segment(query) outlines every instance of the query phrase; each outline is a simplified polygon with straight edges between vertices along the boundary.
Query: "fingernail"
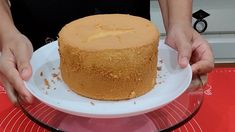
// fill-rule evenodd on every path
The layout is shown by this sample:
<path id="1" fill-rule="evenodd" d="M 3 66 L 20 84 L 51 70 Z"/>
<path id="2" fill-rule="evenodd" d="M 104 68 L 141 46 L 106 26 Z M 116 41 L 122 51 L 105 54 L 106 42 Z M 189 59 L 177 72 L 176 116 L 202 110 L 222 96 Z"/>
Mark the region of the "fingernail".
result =
<path id="1" fill-rule="evenodd" d="M 27 73 L 27 69 L 25 67 L 21 72 L 21 76 L 23 80 L 27 80 L 28 79 L 27 75 L 28 77 Z"/>
<path id="2" fill-rule="evenodd" d="M 187 66 L 189 62 L 187 57 L 183 57 L 181 60 L 181 62 L 182 66 L 186 67 Z"/>
<path id="3" fill-rule="evenodd" d="M 26 74 L 27 71 L 25 67 L 24 69 L 22 69 L 21 74 L 23 77 L 25 73 Z"/>

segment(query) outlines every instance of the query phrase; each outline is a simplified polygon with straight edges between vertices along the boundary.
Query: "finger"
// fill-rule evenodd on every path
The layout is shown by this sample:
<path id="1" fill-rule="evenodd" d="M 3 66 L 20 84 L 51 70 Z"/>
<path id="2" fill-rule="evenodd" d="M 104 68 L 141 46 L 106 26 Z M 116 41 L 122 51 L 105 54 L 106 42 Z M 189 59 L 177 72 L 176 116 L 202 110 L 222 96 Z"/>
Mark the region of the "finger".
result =
<path id="1" fill-rule="evenodd" d="M 32 68 L 29 62 L 30 61 L 18 60 L 17 63 L 17 68 L 19 72 L 21 77 L 23 80 L 27 80 L 31 77 L 32 73 Z"/>
<path id="2" fill-rule="evenodd" d="M 6 92 L 10 101 L 15 105 L 17 104 L 17 97 L 16 93 L 12 87 L 11 86 L 9 82 L 5 80 L 5 78 L 1 73 L 0 75 L 0 81 Z"/>
<path id="3" fill-rule="evenodd" d="M 199 87 L 202 85 L 200 80 L 199 76 L 193 76 L 192 80 L 190 84 L 190 85 L 187 90 L 192 91 L 190 92 L 196 91 L 201 88 Z"/>
<path id="4" fill-rule="evenodd" d="M 177 46 L 178 52 L 179 52 L 178 59 L 179 64 L 182 68 L 186 67 L 189 63 L 189 61 L 191 57 L 192 48 L 190 42 L 186 42 L 188 41 L 185 39 L 179 39 Z"/>
<path id="5" fill-rule="evenodd" d="M 17 70 L 13 68 L 9 68 L 7 71 L 5 68 L 2 69 L 6 71 L 5 74 L 6 77 L 8 81 L 9 79 L 9 85 L 7 85 L 7 89 L 9 88 L 10 90 L 13 86 L 14 87 L 16 91 L 17 91 L 20 96 L 22 96 L 27 103 L 32 103 L 33 98 L 29 91 L 28 91 L 24 85 L 23 81 L 20 76 Z"/>
<path id="6" fill-rule="evenodd" d="M 15 91 L 8 81 L 4 81 L 4 87 L 8 96 L 9 100 L 15 105 L 17 104 L 17 95 Z"/>
<path id="7" fill-rule="evenodd" d="M 21 47 L 17 48 L 14 53 L 16 59 L 16 63 L 18 71 L 19 71 L 20 75 L 23 80 L 27 80 L 31 77 L 32 73 L 32 68 L 30 64 L 30 60 L 32 53 L 31 49 L 29 48 L 27 44 L 21 44 Z"/>
<path id="8" fill-rule="evenodd" d="M 6 93 L 10 101 L 16 106 L 18 106 L 18 94 L 17 93 L 8 81 L 4 81 L 4 87 L 6 91 Z M 30 103 L 30 101 L 26 100 L 24 100 L 26 99 L 21 96 L 19 96 L 22 101 L 23 99 L 23 102 Z"/>
<path id="9" fill-rule="evenodd" d="M 212 62 L 210 62 L 206 60 L 203 60 L 199 61 L 193 64 L 192 67 L 193 74 L 197 74 L 200 75 L 206 73 L 211 72 L 214 67 L 214 63 Z"/>
<path id="10" fill-rule="evenodd" d="M 203 74 L 201 75 L 200 76 L 200 80 L 201 80 L 203 85 L 207 84 L 208 80 L 208 78 L 207 74 Z"/>
<path id="11" fill-rule="evenodd" d="M 32 103 L 33 98 L 29 91 L 26 88 L 23 82 L 23 81 L 20 76 L 18 71 L 10 64 L 6 64 L 2 63 L 3 65 L 0 66 L 1 71 L 4 75 L 6 79 L 4 80 L 8 80 L 9 83 L 6 83 L 6 87 L 7 87 L 6 89 L 10 88 L 8 89 L 14 88 L 18 93 L 18 94 L 22 96 L 27 103 Z"/>

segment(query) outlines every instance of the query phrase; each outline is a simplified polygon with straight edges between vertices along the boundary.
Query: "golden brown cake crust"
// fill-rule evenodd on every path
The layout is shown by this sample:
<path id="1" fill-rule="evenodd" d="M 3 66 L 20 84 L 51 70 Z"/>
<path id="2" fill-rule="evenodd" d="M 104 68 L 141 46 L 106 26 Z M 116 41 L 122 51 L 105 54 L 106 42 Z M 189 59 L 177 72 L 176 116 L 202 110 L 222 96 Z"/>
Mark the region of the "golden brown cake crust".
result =
<path id="1" fill-rule="evenodd" d="M 114 14 L 108 15 L 98 15 L 86 17 L 72 22 L 64 27 L 59 34 L 59 49 L 61 62 L 60 66 L 63 80 L 73 91 L 79 94 L 90 98 L 104 100 L 118 100 L 127 99 L 140 96 L 151 90 L 155 84 L 156 81 L 157 49 L 159 38 L 159 34 L 155 27 L 148 20 L 138 17 L 128 15 Z"/>

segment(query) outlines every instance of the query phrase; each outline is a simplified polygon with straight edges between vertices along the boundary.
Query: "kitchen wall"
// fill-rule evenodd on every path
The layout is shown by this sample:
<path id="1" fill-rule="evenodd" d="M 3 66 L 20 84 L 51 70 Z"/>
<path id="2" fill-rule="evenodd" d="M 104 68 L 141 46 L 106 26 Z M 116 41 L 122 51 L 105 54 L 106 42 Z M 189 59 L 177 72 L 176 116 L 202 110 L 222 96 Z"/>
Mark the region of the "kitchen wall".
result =
<path id="1" fill-rule="evenodd" d="M 193 12 L 195 12 L 201 9 L 205 11 L 211 15 L 205 18 L 208 24 L 208 27 L 206 31 L 202 34 L 209 42 L 214 52 L 215 58 L 217 63 L 225 63 L 223 62 L 235 63 L 235 0 L 193 0 Z M 152 20 L 158 27 L 163 36 L 164 36 L 165 32 L 163 25 L 162 19 L 159 6 L 157 1 L 155 0 L 151 0 L 151 18 Z M 192 19 L 193 23 L 192 24 L 197 20 L 193 18 Z"/>

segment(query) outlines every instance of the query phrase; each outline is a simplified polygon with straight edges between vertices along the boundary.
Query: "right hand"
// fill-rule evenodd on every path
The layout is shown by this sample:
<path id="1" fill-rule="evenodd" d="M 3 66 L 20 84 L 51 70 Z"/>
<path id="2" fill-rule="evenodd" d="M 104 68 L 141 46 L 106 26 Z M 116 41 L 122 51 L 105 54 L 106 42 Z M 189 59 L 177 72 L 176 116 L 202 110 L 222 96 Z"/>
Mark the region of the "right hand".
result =
<path id="1" fill-rule="evenodd" d="M 194 75 L 205 75 L 213 70 L 214 66 L 214 59 L 212 50 L 209 45 L 207 41 L 194 29 L 192 27 L 190 24 L 178 23 L 177 24 L 173 24 L 169 26 L 166 39 L 165 42 L 169 45 L 179 51 L 178 61 L 179 63 L 182 68 L 186 67 L 189 63 L 191 63 L 193 74 Z"/>
<path id="2" fill-rule="evenodd" d="M 17 103 L 17 95 L 26 103 L 32 103 L 33 99 L 33 97 L 30 93 L 26 88 L 23 81 L 27 80 L 31 77 L 32 73 L 32 68 L 30 64 L 30 60 L 32 55 L 33 49 L 32 45 L 28 38 L 22 34 L 18 32 L 13 34 L 12 34 L 0 40 L 1 49 L 0 62 L 0 72 L 1 80 L 5 88 L 7 94 L 11 102 L 15 104 Z"/>

